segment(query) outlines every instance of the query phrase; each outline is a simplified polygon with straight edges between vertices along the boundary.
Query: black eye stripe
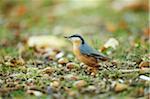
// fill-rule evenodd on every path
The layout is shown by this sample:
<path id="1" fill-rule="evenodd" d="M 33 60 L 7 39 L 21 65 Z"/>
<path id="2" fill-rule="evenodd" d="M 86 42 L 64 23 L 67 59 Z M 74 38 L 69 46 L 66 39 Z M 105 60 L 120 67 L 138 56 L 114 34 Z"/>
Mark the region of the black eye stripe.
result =
<path id="1" fill-rule="evenodd" d="M 78 37 L 82 40 L 82 44 L 84 44 L 84 39 L 79 35 L 73 35 L 68 38 L 77 37 Z"/>
<path id="2" fill-rule="evenodd" d="M 81 39 L 83 37 L 80 36 L 75 35 L 68 37 L 70 38 L 75 37 L 79 37 Z"/>

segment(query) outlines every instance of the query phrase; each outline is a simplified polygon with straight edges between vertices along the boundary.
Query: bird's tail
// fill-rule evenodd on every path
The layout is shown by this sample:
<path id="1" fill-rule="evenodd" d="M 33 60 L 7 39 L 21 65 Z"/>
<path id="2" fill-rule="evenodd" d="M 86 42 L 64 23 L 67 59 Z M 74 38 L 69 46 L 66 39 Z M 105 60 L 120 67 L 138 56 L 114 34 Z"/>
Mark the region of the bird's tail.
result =
<path id="1" fill-rule="evenodd" d="M 109 57 L 105 56 L 98 58 L 103 61 L 110 61 L 111 59 Z"/>

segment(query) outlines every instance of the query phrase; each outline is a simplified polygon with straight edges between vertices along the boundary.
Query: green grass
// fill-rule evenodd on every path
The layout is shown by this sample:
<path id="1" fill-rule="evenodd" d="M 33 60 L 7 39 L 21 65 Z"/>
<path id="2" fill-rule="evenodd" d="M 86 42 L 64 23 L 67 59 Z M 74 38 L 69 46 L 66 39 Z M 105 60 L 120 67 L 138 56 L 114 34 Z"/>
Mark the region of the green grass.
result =
<path id="1" fill-rule="evenodd" d="M 39 8 L 32 8 L 33 5 L 38 6 L 38 5 L 27 2 L 17 2 L 13 4 L 14 8 L 22 4 L 27 7 L 27 12 L 22 16 L 18 16 L 7 14 L 2 11 L 1 14 L 5 16 L 1 17 L 0 15 L 0 21 L 4 19 L 4 23 L 0 24 L 0 81 L 0 89 L 7 89 L 12 88 L 12 91 L 8 90 L 6 93 L 6 96 L 10 94 L 12 98 L 19 99 L 29 98 L 32 99 L 37 99 L 38 97 L 31 95 L 25 92 L 29 89 L 27 88 L 33 87 L 41 91 L 46 91 L 47 86 L 51 85 L 51 83 L 55 80 L 61 81 L 59 87 L 52 89 L 53 91 L 52 97 L 58 96 L 60 98 L 65 98 L 72 99 L 72 97 L 76 98 L 80 98 L 95 99 L 102 98 L 106 99 L 113 98 L 117 99 L 136 98 L 146 98 L 147 96 L 138 90 L 144 90 L 148 89 L 149 81 L 143 81 L 138 77 L 142 74 L 148 76 L 149 76 L 149 73 L 134 72 L 128 73 L 123 73 L 118 70 L 121 69 L 139 69 L 139 63 L 141 60 L 145 61 L 149 61 L 148 55 L 149 51 L 149 42 L 145 38 L 143 31 L 143 29 L 148 27 L 148 21 L 147 12 L 143 11 L 136 12 L 132 11 L 125 11 L 117 12 L 113 10 L 110 6 L 111 5 L 108 1 L 98 5 L 97 7 L 91 8 L 74 9 L 74 10 L 61 15 L 53 15 L 54 5 L 60 4 L 64 1 L 56 2 L 53 1 L 48 3 L 47 4 L 48 0 L 44 0 Z M 69 61 L 73 61 L 76 65 L 74 69 L 70 70 L 66 70 L 66 65 L 61 65 L 58 63 L 58 59 L 50 60 L 45 59 L 43 55 L 38 53 L 32 48 L 26 48 L 22 55 L 21 55 L 25 62 L 24 66 L 16 65 L 14 68 L 7 64 L 14 58 L 19 58 L 20 56 L 18 45 L 20 43 L 24 46 L 26 46 L 25 39 L 33 35 L 46 35 L 44 34 L 59 36 L 59 38 L 63 38 L 65 34 L 66 35 L 74 34 L 75 33 L 81 33 L 89 44 L 98 50 L 102 47 L 107 40 L 112 37 L 119 41 L 119 46 L 108 56 L 117 62 L 117 66 L 113 67 L 110 66 L 113 65 L 108 63 L 108 67 L 106 68 L 107 62 L 102 64 L 102 68 L 95 77 L 87 74 L 85 69 L 81 66 L 74 56 L 70 58 L 68 55 L 72 55 L 72 51 L 70 51 L 72 45 L 66 45 L 66 48 L 61 48 L 57 50 L 65 52 L 65 56 Z M 125 85 L 126 84 L 130 86 L 127 89 L 118 93 L 113 90 L 112 85 L 113 82 L 120 82 L 119 78 L 123 80 Z M 77 80 L 71 80 L 66 77 L 69 75 L 75 76 L 79 80 L 84 80 L 88 83 L 86 86 L 80 89 L 76 88 L 74 84 Z M 51 67 L 56 70 L 51 74 L 46 75 L 41 73 L 41 70 L 47 67 Z M 117 29 L 113 32 L 108 31 L 106 24 L 113 24 Z M 86 91 L 88 86 L 91 85 L 97 87 L 96 92 L 92 91 L 88 92 Z M 69 96 L 69 95 L 65 88 L 69 88 L 71 91 L 75 92 L 75 96 Z M 123 28 L 119 25 L 122 20 L 126 23 L 127 27 Z M 49 97 L 47 94 L 43 92 L 43 95 L 39 98 L 44 99 Z M 3 1 L 1 8 L 4 10 L 7 3 Z M 17 85 L 22 87 L 16 90 L 13 90 Z M 9 25 L 18 25 L 19 29 L 14 27 Z M 15 13 L 16 10 L 7 8 L 11 11 Z M 19 31 L 19 37 L 14 34 Z M 14 87 L 11 87 L 11 82 L 14 83 Z M 70 3 L 64 2 L 66 6 Z M 9 56 L 9 58 L 5 57 Z M 41 61 L 42 63 L 38 62 Z"/>

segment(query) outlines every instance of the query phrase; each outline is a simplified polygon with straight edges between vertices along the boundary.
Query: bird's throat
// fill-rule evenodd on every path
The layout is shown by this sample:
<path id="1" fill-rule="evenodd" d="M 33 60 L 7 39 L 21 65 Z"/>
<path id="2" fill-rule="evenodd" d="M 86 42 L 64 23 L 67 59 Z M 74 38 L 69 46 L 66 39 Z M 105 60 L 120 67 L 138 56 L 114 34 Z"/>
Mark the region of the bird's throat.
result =
<path id="1" fill-rule="evenodd" d="M 73 51 L 76 56 L 78 56 L 80 53 L 80 44 L 74 43 L 73 46 Z"/>
<path id="2" fill-rule="evenodd" d="M 81 44 L 81 42 L 80 41 L 76 41 L 74 42 L 73 43 L 73 48 L 79 48 Z"/>

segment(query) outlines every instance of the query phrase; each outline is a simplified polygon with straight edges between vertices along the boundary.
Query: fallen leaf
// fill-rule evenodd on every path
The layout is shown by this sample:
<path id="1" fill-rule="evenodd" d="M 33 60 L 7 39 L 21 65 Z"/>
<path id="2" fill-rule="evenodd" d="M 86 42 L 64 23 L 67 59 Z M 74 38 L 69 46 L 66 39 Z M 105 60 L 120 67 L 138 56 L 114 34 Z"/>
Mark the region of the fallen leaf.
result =
<path id="1" fill-rule="evenodd" d="M 116 49 L 116 48 L 119 44 L 118 40 L 117 40 L 114 38 L 110 38 L 104 45 L 105 48 L 109 48 L 110 47 L 114 49 Z"/>
<path id="2" fill-rule="evenodd" d="M 51 85 L 53 88 L 58 88 L 60 86 L 60 82 L 56 80 L 52 82 Z"/>
<path id="3" fill-rule="evenodd" d="M 142 87 L 138 88 L 137 88 L 134 93 L 137 98 L 137 96 L 140 97 L 144 96 L 144 88 Z"/>
<path id="4" fill-rule="evenodd" d="M 62 58 L 64 56 L 64 52 L 59 52 L 56 56 L 55 55 L 56 59 Z"/>
<path id="5" fill-rule="evenodd" d="M 75 92 L 70 90 L 69 92 L 68 90 L 68 95 L 74 97 L 76 96 L 76 93 Z"/>
<path id="6" fill-rule="evenodd" d="M 76 64 L 72 62 L 70 62 L 66 64 L 67 69 L 71 69 L 70 70 L 75 68 L 75 66 Z"/>
<path id="7" fill-rule="evenodd" d="M 43 56 L 48 59 L 55 59 L 56 56 L 58 52 L 57 52 L 50 48 L 46 49 L 48 48 L 45 48 L 38 51 L 40 53 L 44 53 L 44 55 Z"/>
<path id="8" fill-rule="evenodd" d="M 98 68 L 96 67 L 92 67 L 88 66 L 86 70 L 86 72 L 92 76 L 96 76 L 96 75 L 98 72 Z"/>
<path id="9" fill-rule="evenodd" d="M 65 64 L 69 62 L 67 58 L 60 58 L 58 61 L 59 64 Z"/>
<path id="10" fill-rule="evenodd" d="M 19 5 L 21 6 L 18 6 L 17 11 L 17 15 L 19 16 L 23 16 L 27 11 L 27 7 L 23 5 Z"/>
<path id="11" fill-rule="evenodd" d="M 118 27 L 122 29 L 127 29 L 128 26 L 126 21 L 125 20 L 121 20 L 118 24 Z"/>
<path id="12" fill-rule="evenodd" d="M 150 62 L 146 61 L 142 61 L 139 65 L 139 66 L 141 69 L 144 68 L 150 68 Z"/>
<path id="13" fill-rule="evenodd" d="M 5 65 L 15 67 L 19 66 L 23 66 L 25 63 L 25 61 L 21 58 L 10 58 L 5 61 L 7 62 L 4 62 Z"/>
<path id="14" fill-rule="evenodd" d="M 119 44 L 118 40 L 114 39 L 116 38 L 111 38 L 102 46 L 104 47 L 100 48 L 100 50 L 101 52 L 106 51 L 108 55 L 109 54 L 112 53 L 113 50 L 116 50 L 117 46 L 119 46 Z"/>
<path id="15" fill-rule="evenodd" d="M 54 71 L 55 70 L 51 67 L 47 67 L 43 69 L 42 72 L 48 74 L 52 74 Z"/>
<path id="16" fill-rule="evenodd" d="M 111 23 L 107 23 L 106 26 L 107 30 L 110 32 L 115 32 L 117 28 L 115 24 Z"/>
<path id="17" fill-rule="evenodd" d="M 126 90 L 128 87 L 128 85 L 119 83 L 116 83 L 114 89 L 115 92 L 120 92 Z"/>
<path id="18" fill-rule="evenodd" d="M 87 82 L 83 80 L 78 80 L 80 81 L 76 81 L 74 84 L 75 87 L 79 89 L 80 89 L 88 84 L 87 83 Z"/>
<path id="19" fill-rule="evenodd" d="M 150 27 L 146 28 L 143 30 L 144 34 L 144 36 L 149 38 L 150 34 Z"/>
<path id="20" fill-rule="evenodd" d="M 143 10 L 144 11 L 148 11 L 149 7 L 148 2 L 148 0 L 116 0 L 118 1 L 114 1 L 112 4 L 112 6 L 115 10 L 119 11 L 126 10 L 138 11 Z"/>

